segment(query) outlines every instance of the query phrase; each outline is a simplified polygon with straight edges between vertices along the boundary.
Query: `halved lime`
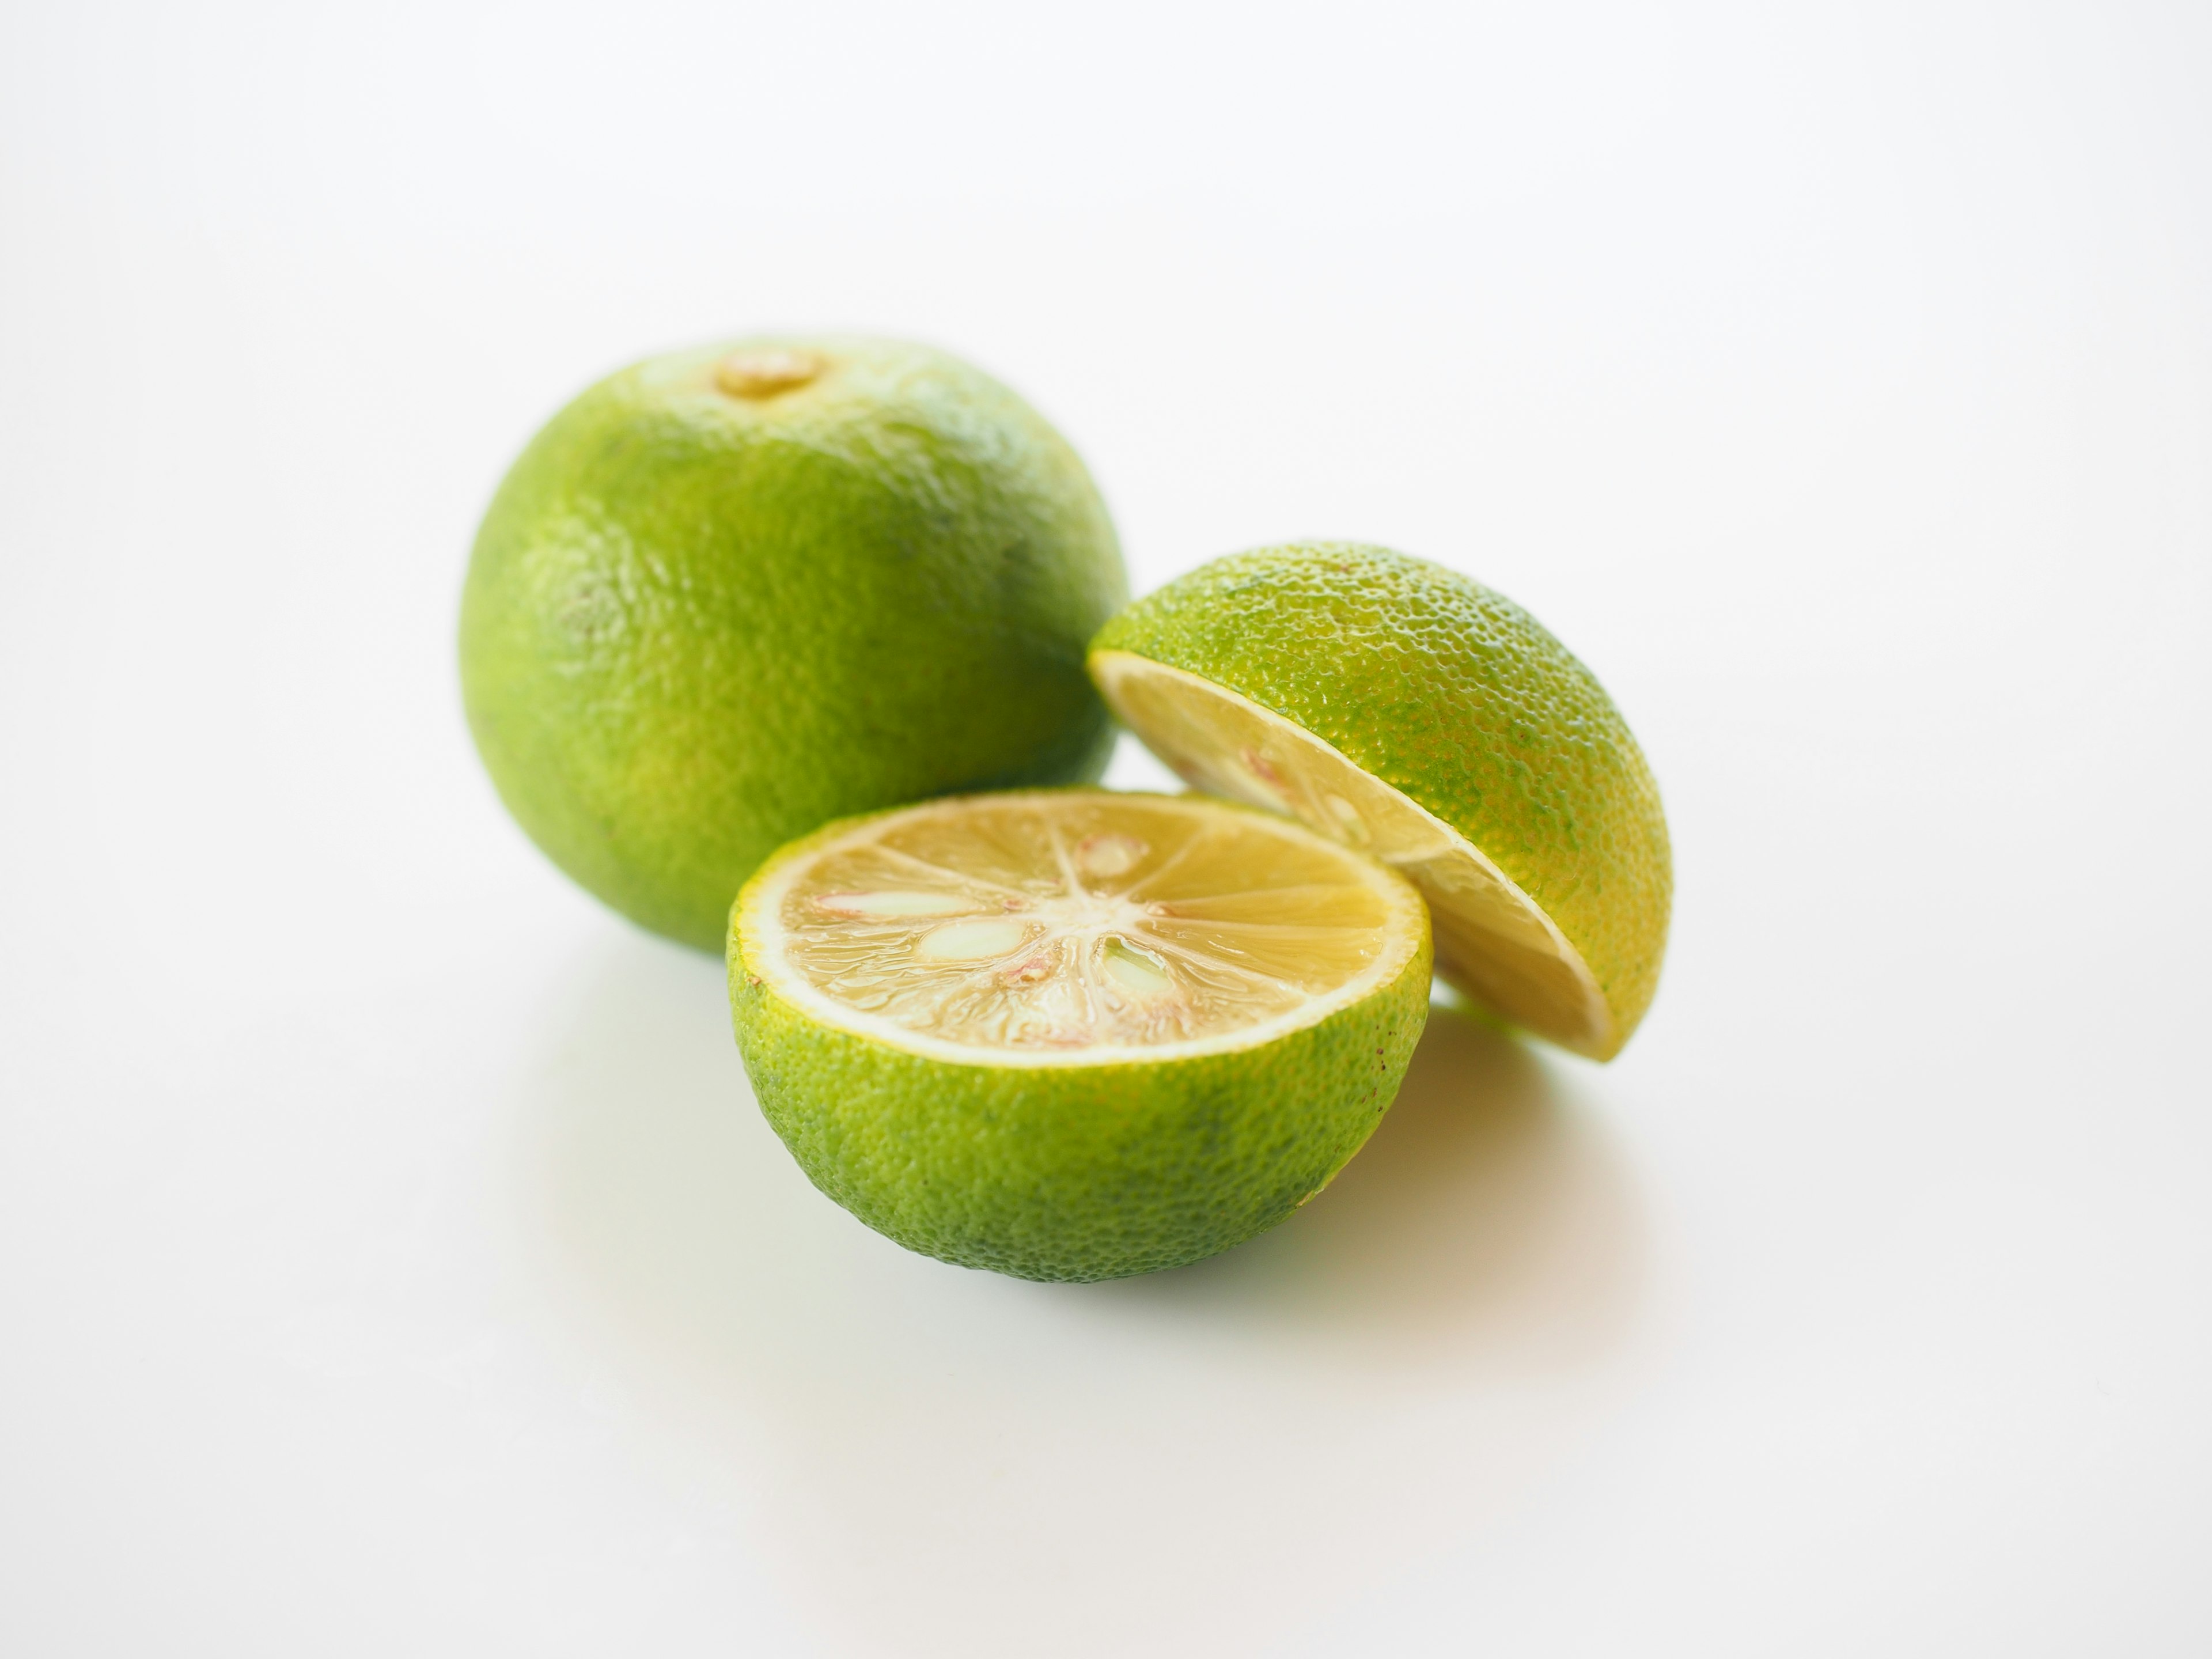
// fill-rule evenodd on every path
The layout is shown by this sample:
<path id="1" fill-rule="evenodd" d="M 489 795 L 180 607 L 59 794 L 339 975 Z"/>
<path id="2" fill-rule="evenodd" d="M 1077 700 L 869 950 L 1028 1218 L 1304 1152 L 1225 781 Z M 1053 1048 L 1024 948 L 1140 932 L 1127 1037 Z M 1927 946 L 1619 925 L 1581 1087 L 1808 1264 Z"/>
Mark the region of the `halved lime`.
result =
<path id="1" fill-rule="evenodd" d="M 1656 783 L 1626 724 L 1591 672 L 1523 610 L 1457 572 L 1378 548 L 1346 543 L 1269 548 L 1211 562 L 1123 611 L 1093 640 L 1089 667 L 1112 708 L 1154 750 L 1197 787 L 1287 813 L 1405 872 L 1431 903 L 1438 973 L 1480 1003 L 1561 1046 L 1601 1060 L 1620 1052 L 1651 1001 L 1664 949 L 1671 896 L 1670 846 Z"/>
<path id="2" fill-rule="evenodd" d="M 1415 890 L 1388 867 L 1281 817 L 1210 799 L 1072 790 L 1014 793 L 939 801 L 833 823 L 775 854 L 745 886 L 731 916 L 730 982 L 737 1037 L 762 1108 L 814 1182 L 868 1224 L 908 1247 L 953 1261 L 1038 1279 L 1096 1279 L 1178 1265 L 1233 1245 L 1277 1223 L 1325 1184 L 1366 1139 L 1392 1101 L 1426 1016 L 1431 949 L 1427 914 Z"/>

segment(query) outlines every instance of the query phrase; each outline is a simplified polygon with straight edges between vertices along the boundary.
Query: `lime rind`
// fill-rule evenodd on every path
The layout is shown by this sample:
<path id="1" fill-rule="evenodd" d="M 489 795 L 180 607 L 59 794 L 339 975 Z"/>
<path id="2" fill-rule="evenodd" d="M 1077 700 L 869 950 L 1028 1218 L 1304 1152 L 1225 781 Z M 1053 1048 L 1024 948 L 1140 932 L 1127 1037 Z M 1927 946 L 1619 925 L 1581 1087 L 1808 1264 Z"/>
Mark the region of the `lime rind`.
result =
<path id="1" fill-rule="evenodd" d="M 1040 1280 L 1092 1281 L 1178 1267 L 1235 1246 L 1277 1224 L 1324 1188 L 1369 1139 L 1395 1097 L 1427 1017 L 1431 962 L 1424 950 L 1366 1000 L 1267 1043 L 1158 1063 L 1026 1067 L 951 1063 L 814 1019 L 733 961 L 730 989 L 739 1046 L 762 1112 L 814 1185 L 866 1224 L 909 1249 L 960 1265 Z"/>

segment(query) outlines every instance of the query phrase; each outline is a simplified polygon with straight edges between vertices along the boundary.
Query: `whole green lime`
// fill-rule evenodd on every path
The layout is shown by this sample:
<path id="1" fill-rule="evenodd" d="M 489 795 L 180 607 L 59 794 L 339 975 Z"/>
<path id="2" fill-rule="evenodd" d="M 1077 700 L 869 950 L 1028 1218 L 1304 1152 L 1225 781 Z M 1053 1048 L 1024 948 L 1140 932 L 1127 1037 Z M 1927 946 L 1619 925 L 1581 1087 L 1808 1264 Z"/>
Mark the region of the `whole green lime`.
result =
<path id="1" fill-rule="evenodd" d="M 477 538 L 462 605 L 459 662 L 468 720 L 483 759 L 512 814 L 555 863 L 585 887 L 643 926 L 702 948 L 720 948 L 737 890 L 770 850 L 832 818 L 954 791 L 1094 780 L 1111 746 L 1110 719 L 1083 667 L 1086 641 L 1126 599 L 1126 577 L 1108 511 L 1075 452 L 1014 393 L 967 363 L 921 345 L 866 338 L 777 338 L 720 344 L 646 361 L 592 386 L 552 419 L 525 450 L 498 490 Z"/>

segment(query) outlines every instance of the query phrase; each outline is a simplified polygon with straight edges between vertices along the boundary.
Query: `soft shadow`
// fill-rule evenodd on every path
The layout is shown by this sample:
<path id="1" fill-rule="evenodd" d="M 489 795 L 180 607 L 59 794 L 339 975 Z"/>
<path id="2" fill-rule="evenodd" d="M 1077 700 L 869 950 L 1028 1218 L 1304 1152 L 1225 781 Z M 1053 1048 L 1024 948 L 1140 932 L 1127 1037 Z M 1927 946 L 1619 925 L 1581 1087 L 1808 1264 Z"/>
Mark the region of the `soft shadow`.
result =
<path id="1" fill-rule="evenodd" d="M 523 1077 L 518 1170 L 544 1288 L 629 1443 L 706 1510 L 754 1515 L 751 1546 L 811 1617 L 894 1652 L 967 1658 L 1049 1652 L 1081 1659 L 1156 1650 L 1160 1628 L 1181 1631 L 1190 1651 L 1244 1656 L 1437 1535 L 1503 1513 L 1599 1415 L 1635 1365 L 1618 1354 L 1642 1297 L 1645 1231 L 1633 1182 L 1600 1115 L 1573 1100 L 1574 1070 L 1439 1008 L 1382 1128 L 1333 1186 L 1278 1231 L 1208 1263 L 1115 1285 L 1043 1286 L 945 1266 L 892 1246 L 815 1192 L 763 1121 L 744 1084 L 715 963 L 641 938 L 609 933 L 548 1011 L 558 1036 Z"/>
<path id="2" fill-rule="evenodd" d="M 709 1340 L 800 1297 L 916 1292 L 927 1284 L 963 1298 L 994 1286 L 1055 1303 L 1060 1316 L 1233 1328 L 1260 1341 L 1354 1340 L 1370 1363 L 1385 1365 L 1437 1348 L 1483 1351 L 1498 1364 L 1567 1363 L 1600 1352 L 1631 1324 L 1644 1285 L 1647 1229 L 1632 1178 L 1602 1119 L 1575 1098 L 1575 1063 L 1542 1054 L 1447 1005 L 1434 1009 L 1397 1101 L 1369 1144 L 1329 1188 L 1272 1233 L 1194 1267 L 1102 1285 L 1026 1287 L 908 1255 L 869 1232 L 811 1188 L 758 1115 L 730 1036 L 719 970 L 694 954 L 633 936 L 587 965 L 568 1000 L 563 1038 L 547 1056 L 529 1129 L 540 1170 L 535 1185 L 568 1258 L 647 1322 Z"/>
<path id="3" fill-rule="evenodd" d="M 1436 1006 L 1397 1099 L 1373 1138 L 1329 1188 L 1275 1231 L 1239 1249 L 1185 1269 L 1094 1288 L 1095 1292 L 1167 1310 L 1273 1326 L 1335 1329 L 1400 1347 L 1441 1344 L 1487 1349 L 1498 1358 L 1565 1361 L 1607 1346 L 1631 1320 L 1644 1284 L 1646 1225 L 1626 1163 L 1601 1122 L 1573 1097 L 1570 1066 L 1448 1005 Z"/>
<path id="4" fill-rule="evenodd" d="M 800 1314 L 787 1304 L 843 1271 L 854 1248 L 873 1237 L 811 1188 L 753 1103 L 732 1032 L 720 965 L 695 952 L 637 935 L 615 934 L 579 968 L 551 1020 L 561 1033 L 531 1079 L 522 1121 L 524 1184 L 565 1279 L 580 1278 L 601 1308 L 656 1347 L 684 1349 L 713 1364 L 753 1333 Z"/>

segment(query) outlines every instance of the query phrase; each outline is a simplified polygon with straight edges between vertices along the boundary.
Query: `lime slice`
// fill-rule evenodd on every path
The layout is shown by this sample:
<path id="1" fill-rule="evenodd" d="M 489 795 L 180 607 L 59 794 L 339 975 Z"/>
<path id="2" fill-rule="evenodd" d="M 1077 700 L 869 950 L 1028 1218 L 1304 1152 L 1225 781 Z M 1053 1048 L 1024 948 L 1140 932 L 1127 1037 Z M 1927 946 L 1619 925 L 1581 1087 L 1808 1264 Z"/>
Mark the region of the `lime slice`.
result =
<path id="1" fill-rule="evenodd" d="M 1431 903 L 1438 973 L 1478 1002 L 1552 1042 L 1601 1060 L 1619 1053 L 1650 1003 L 1664 948 L 1671 894 L 1670 852 L 1656 787 L 1626 725 L 1590 672 L 1523 611 L 1468 577 L 1378 548 L 1325 544 L 1264 550 L 1212 562 L 1122 611 L 1093 641 L 1090 670 L 1115 714 L 1195 787 L 1288 814 L 1406 872 Z"/>
<path id="2" fill-rule="evenodd" d="M 1425 1018 L 1431 952 L 1427 914 L 1414 889 L 1382 865 L 1279 817 L 1206 799 L 1051 790 L 946 799 L 832 824 L 775 854 L 747 885 L 732 913 L 729 971 L 737 1038 L 763 1109 L 816 1184 L 866 1222 L 912 1249 L 1036 1279 L 1098 1279 L 1179 1264 L 1231 1246 L 1275 1224 L 1323 1186 L 1363 1143 L 1394 1097 Z"/>

